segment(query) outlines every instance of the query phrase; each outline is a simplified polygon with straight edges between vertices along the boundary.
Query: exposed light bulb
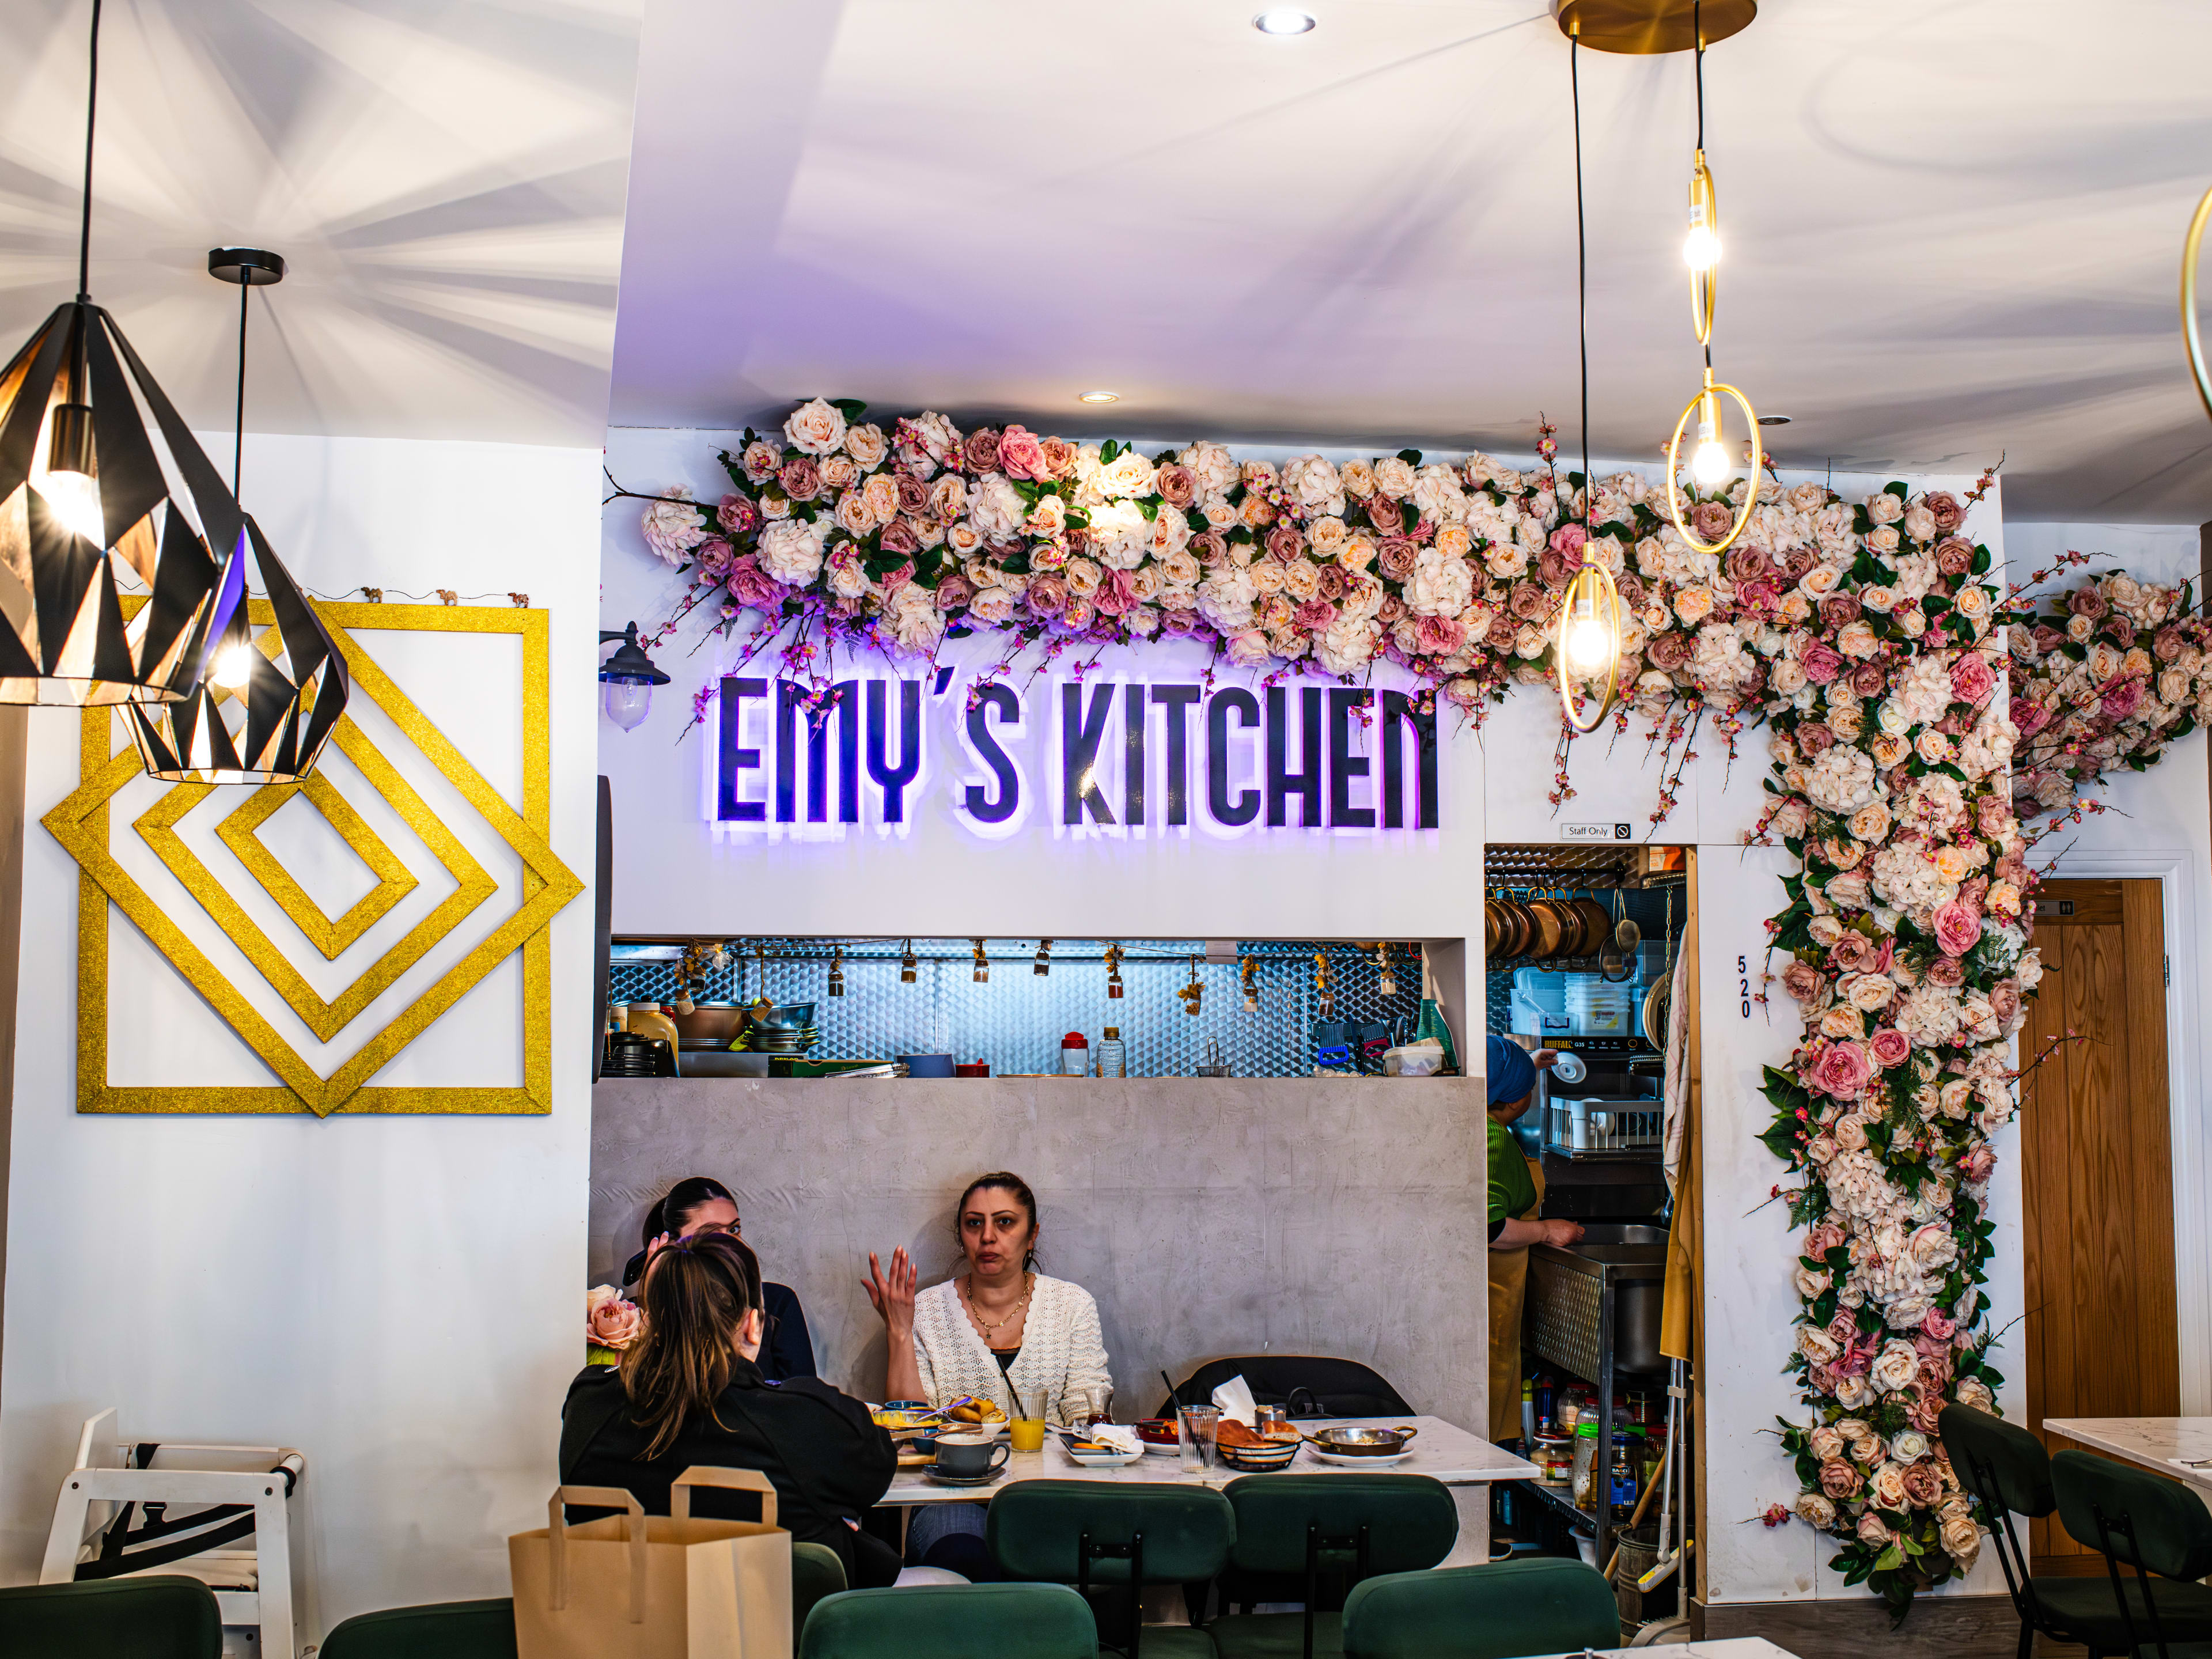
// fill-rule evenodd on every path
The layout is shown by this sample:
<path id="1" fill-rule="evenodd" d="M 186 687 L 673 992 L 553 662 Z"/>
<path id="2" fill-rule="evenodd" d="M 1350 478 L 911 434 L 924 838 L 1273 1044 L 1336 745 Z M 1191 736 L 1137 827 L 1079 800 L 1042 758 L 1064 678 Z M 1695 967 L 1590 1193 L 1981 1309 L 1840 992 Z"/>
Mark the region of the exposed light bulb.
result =
<path id="1" fill-rule="evenodd" d="M 1119 394 L 1109 391 L 1103 390 L 1092 390 L 1079 394 L 1079 401 L 1087 404 L 1108 404 L 1119 401 Z"/>
<path id="2" fill-rule="evenodd" d="M 1717 439 L 1708 432 L 1702 435 L 1692 459 L 1691 469 L 1693 477 L 1701 484 L 1710 486 L 1717 484 L 1725 478 L 1731 470 L 1730 459 L 1725 448 Z"/>
<path id="3" fill-rule="evenodd" d="M 603 705 L 607 717 L 623 731 L 633 730 L 646 718 L 651 703 L 653 687 L 649 683 L 612 679 L 603 682 Z"/>
<path id="4" fill-rule="evenodd" d="M 83 471 L 49 471 L 39 483 L 40 491 L 58 519 L 74 534 L 101 547 L 105 543 L 104 514 L 98 478 Z"/>
<path id="5" fill-rule="evenodd" d="M 1692 210 L 1691 224 L 1683 245 L 1683 255 L 1686 265 L 1694 272 L 1709 272 L 1716 267 L 1721 258 L 1722 245 L 1717 233 L 1704 222 L 1702 208 Z"/>
<path id="6" fill-rule="evenodd" d="M 1566 637 L 1566 653 L 1570 668 L 1578 674 L 1591 675 L 1605 670 L 1612 653 L 1611 630 L 1594 611 L 1576 616 L 1569 624 Z"/>
<path id="7" fill-rule="evenodd" d="M 235 690 L 245 687 L 250 680 L 254 648 L 250 643 L 238 642 L 224 647 L 219 654 L 213 678 L 217 685 L 227 690 Z"/>

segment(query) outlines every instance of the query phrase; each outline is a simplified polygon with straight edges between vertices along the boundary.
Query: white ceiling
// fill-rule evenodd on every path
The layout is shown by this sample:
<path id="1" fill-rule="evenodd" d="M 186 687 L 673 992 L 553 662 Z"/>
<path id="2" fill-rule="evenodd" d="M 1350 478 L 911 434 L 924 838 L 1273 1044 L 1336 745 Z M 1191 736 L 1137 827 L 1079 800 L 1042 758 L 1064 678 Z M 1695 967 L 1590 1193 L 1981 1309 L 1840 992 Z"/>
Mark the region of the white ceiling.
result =
<path id="1" fill-rule="evenodd" d="M 234 296 L 204 275 L 204 250 L 228 240 L 276 247 L 293 276 L 260 301 L 248 419 L 255 428 L 592 444 L 616 423 L 727 428 L 817 392 L 1097 434 L 1527 448 L 1543 410 L 1576 448 L 1573 177 L 1565 47 L 1540 0 L 1310 0 L 1321 27 L 1287 41 L 1251 31 L 1249 0 L 108 0 L 93 284 L 197 424 L 229 424 Z M 1765 409 L 1796 417 L 1772 441 L 1788 465 L 1971 471 L 2002 453 L 2013 515 L 2187 523 L 2212 518 L 2212 431 L 2187 384 L 2172 301 L 2182 228 L 2212 169 L 2212 9 L 2192 0 L 1769 0 L 1753 28 L 1708 55 L 1709 135 L 1728 238 L 1717 363 Z M 1697 382 L 1678 248 L 1692 118 L 1689 62 L 1583 56 L 1591 246 L 1592 441 L 1599 454 L 1648 458 Z M 73 289 L 85 0 L 11 0 L 0 9 L 0 352 Z M 1073 401 L 1092 386 L 1124 394 L 1104 412 Z"/>
<path id="2" fill-rule="evenodd" d="M 1247 26 L 1257 0 L 1125 0 L 1088 6 L 1036 0 L 650 0 L 612 398 L 616 424 L 730 427 L 813 393 L 1023 418 L 1051 431 L 1528 447 L 1540 410 L 1576 441 L 1575 232 L 1567 47 L 1540 0 L 1310 0 L 1321 27 L 1302 39 L 1267 40 Z M 1768 0 L 1751 29 L 1707 54 L 1708 132 L 1728 242 L 1716 362 L 1761 408 L 1796 417 L 1772 441 L 1788 465 L 1972 470 L 2003 454 L 2011 514 L 2190 523 L 2212 517 L 2212 428 L 2188 386 L 2173 300 L 2183 228 L 2212 173 L 2212 9 L 2195 0 Z M 1582 61 L 1590 230 L 1593 442 L 1599 453 L 1652 456 L 1697 380 L 1679 246 L 1692 121 L 1691 63 L 1584 55 Z M 1103 415 L 1073 401 L 1091 386 L 1124 394 Z"/>
<path id="3" fill-rule="evenodd" d="M 91 285 L 190 420 L 206 430 L 233 425 L 237 292 L 206 276 L 206 251 L 226 243 L 269 247 L 290 262 L 284 284 L 257 294 L 246 416 L 255 430 L 480 438 L 596 447 L 604 437 L 641 0 L 107 0 L 102 32 Z M 0 362 L 76 285 L 89 0 L 9 0 L 0 6 Z"/>

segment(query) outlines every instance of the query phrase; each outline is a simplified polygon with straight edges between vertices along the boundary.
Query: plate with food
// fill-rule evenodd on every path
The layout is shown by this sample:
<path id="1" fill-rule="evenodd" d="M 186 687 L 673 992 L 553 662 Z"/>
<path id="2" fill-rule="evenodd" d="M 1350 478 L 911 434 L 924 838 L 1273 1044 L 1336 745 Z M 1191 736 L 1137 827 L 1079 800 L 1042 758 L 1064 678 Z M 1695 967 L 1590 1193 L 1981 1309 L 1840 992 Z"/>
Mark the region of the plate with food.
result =
<path id="1" fill-rule="evenodd" d="M 1177 1425 L 1173 1419 L 1141 1419 L 1133 1425 L 1137 1436 L 1146 1452 L 1159 1455 L 1176 1455 L 1180 1451 Z"/>
<path id="2" fill-rule="evenodd" d="M 1120 1425 L 1099 1425 L 1086 1428 L 1066 1428 L 1054 1431 L 1070 1458 L 1081 1466 L 1091 1468 L 1119 1468 L 1135 1463 L 1144 1456 L 1146 1449 L 1131 1428 Z"/>
<path id="3" fill-rule="evenodd" d="M 1323 1462 L 1344 1467 L 1385 1467 L 1409 1456 L 1419 1430 L 1414 1426 L 1378 1427 L 1346 1425 L 1326 1427 L 1308 1433 L 1304 1438 L 1314 1455 Z"/>
<path id="4" fill-rule="evenodd" d="M 970 1431 L 993 1435 L 1005 1433 L 1007 1428 L 1007 1419 L 1002 1408 L 988 1396 L 964 1395 L 945 1404 L 940 1413 L 947 1423 L 961 1425 Z"/>
<path id="5" fill-rule="evenodd" d="M 1285 1468 L 1296 1458 L 1300 1443 L 1297 1437 L 1273 1437 L 1261 1435 L 1252 1428 L 1233 1419 L 1222 1419 L 1216 1427 L 1216 1448 L 1224 1462 L 1242 1472 L 1265 1472 Z"/>

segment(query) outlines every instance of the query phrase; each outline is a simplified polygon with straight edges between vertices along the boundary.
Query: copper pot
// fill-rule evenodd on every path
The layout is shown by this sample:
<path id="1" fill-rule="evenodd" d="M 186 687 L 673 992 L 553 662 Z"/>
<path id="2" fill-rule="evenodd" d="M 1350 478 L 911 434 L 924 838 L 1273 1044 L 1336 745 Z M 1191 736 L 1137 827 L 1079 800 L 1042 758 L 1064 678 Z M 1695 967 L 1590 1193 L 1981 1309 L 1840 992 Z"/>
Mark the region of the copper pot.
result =
<path id="1" fill-rule="evenodd" d="M 732 1003 L 699 1003 L 688 1013 L 671 1012 L 669 1015 L 683 1038 L 718 1041 L 726 1044 L 736 1039 L 744 1024 L 744 1010 Z"/>

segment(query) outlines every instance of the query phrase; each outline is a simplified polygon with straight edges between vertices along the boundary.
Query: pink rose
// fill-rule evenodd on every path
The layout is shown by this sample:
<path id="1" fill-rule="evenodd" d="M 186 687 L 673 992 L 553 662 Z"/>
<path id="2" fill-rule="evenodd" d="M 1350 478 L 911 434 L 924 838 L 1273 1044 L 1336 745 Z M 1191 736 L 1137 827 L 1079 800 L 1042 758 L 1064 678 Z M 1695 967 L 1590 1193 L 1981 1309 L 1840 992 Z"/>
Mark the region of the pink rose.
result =
<path id="1" fill-rule="evenodd" d="M 1831 1221 L 1824 1221 L 1809 1229 L 1806 1236 L 1803 1255 L 1816 1260 L 1824 1260 L 1828 1252 L 1845 1242 L 1846 1236 L 1841 1225 Z"/>
<path id="2" fill-rule="evenodd" d="M 1068 441 L 1056 437 L 1045 437 L 1041 441 L 1041 448 L 1048 477 L 1064 480 L 1073 477 L 1078 453 L 1078 446 Z"/>
<path id="3" fill-rule="evenodd" d="M 1875 947 L 1863 933 L 1847 930 L 1831 949 L 1830 963 L 1840 973 L 1855 974 L 1867 971 L 1875 959 Z"/>
<path id="4" fill-rule="evenodd" d="M 1403 504 L 1379 491 L 1366 502 L 1365 509 L 1367 519 L 1379 534 L 1388 538 L 1401 535 L 1406 522 Z"/>
<path id="5" fill-rule="evenodd" d="M 1387 627 L 1404 619 L 1409 613 L 1404 601 L 1396 595 L 1386 595 L 1376 614 L 1376 620 Z"/>
<path id="6" fill-rule="evenodd" d="M 896 472 L 892 475 L 896 492 L 899 509 L 902 514 L 921 515 L 930 506 L 930 491 L 926 484 L 908 473 Z"/>
<path id="7" fill-rule="evenodd" d="M 1861 1515 L 1856 1524 L 1856 1534 L 1861 1541 L 1873 1547 L 1886 1547 L 1893 1541 L 1894 1535 L 1891 1528 L 1870 1508 Z"/>
<path id="8" fill-rule="evenodd" d="M 1000 435 L 997 430 L 987 427 L 979 428 L 967 435 L 964 442 L 962 459 L 966 470 L 980 473 L 997 470 L 1000 464 Z"/>
<path id="9" fill-rule="evenodd" d="M 1040 439 L 1019 424 L 1009 424 L 1000 436 L 996 458 L 998 469 L 1010 477 L 1044 482 L 1051 476 Z"/>
<path id="10" fill-rule="evenodd" d="M 1955 1333 L 1957 1328 L 1956 1321 L 1940 1309 L 1931 1309 L 1923 1318 L 1921 1329 L 1928 1335 L 1948 1341 Z"/>
<path id="11" fill-rule="evenodd" d="M 813 459 L 804 456 L 795 456 L 782 465 L 779 476 L 779 482 L 786 495 L 794 501 L 811 501 L 820 494 L 822 485 L 820 468 Z"/>
<path id="12" fill-rule="evenodd" d="M 1194 473 L 1188 466 L 1173 463 L 1158 468 L 1156 475 L 1155 488 L 1167 505 L 1179 510 L 1187 510 L 1194 503 L 1197 495 L 1197 483 Z"/>
<path id="13" fill-rule="evenodd" d="M 1576 568 L 1566 556 L 1549 547 L 1539 555 L 1537 562 L 1538 580 L 1547 587 L 1555 590 L 1565 586 L 1572 568 Z"/>
<path id="14" fill-rule="evenodd" d="M 1955 496 L 1948 492 L 1931 491 L 1923 496 L 1923 504 L 1930 514 L 1936 532 L 1940 535 L 1948 535 L 1957 529 L 1963 521 L 1965 509 Z"/>
<path id="15" fill-rule="evenodd" d="M 1917 1509 L 1930 1508 L 1940 1500 L 1943 1489 L 1941 1475 L 1932 1461 L 1923 1461 L 1906 1468 L 1903 1478 L 1906 1498 Z"/>
<path id="16" fill-rule="evenodd" d="M 1851 690 L 1863 698 L 1870 698 L 1881 696 L 1887 690 L 1887 672 L 1879 662 L 1868 662 L 1860 664 L 1852 669 L 1850 678 Z"/>
<path id="17" fill-rule="evenodd" d="M 734 560 L 724 582 L 733 601 L 765 612 L 781 606 L 784 588 L 761 567 L 755 555 L 747 554 Z"/>
<path id="18" fill-rule="evenodd" d="M 1740 542 L 1727 556 L 1726 566 L 1730 580 L 1740 586 L 1746 583 L 1763 581 L 1773 573 L 1772 562 L 1765 549 Z"/>
<path id="19" fill-rule="evenodd" d="M 1832 592 L 1820 601 L 1820 614 L 1824 626 L 1839 630 L 1861 617 L 1863 608 L 1856 595 Z"/>
<path id="20" fill-rule="evenodd" d="M 1264 541 L 1267 556 L 1279 563 L 1287 564 L 1297 559 L 1304 550 L 1304 539 L 1296 528 L 1287 525 L 1278 525 L 1268 532 Z"/>
<path id="21" fill-rule="evenodd" d="M 1709 544 L 1726 536 L 1735 521 L 1735 512 L 1728 503 L 1717 501 L 1699 501 L 1692 508 L 1692 524 L 1698 538 Z"/>
<path id="22" fill-rule="evenodd" d="M 1546 590 L 1535 583 L 1524 580 L 1515 585 L 1509 596 L 1508 609 L 1518 621 L 1536 623 L 1545 618 L 1552 608 L 1553 598 Z"/>
<path id="23" fill-rule="evenodd" d="M 717 511 L 717 520 L 725 532 L 732 537 L 742 537 L 757 529 L 761 517 L 752 500 L 740 495 L 726 494 L 722 497 Z"/>
<path id="24" fill-rule="evenodd" d="M 2034 735 L 2056 718 L 2056 708 L 2050 704 L 2028 701 L 2015 694 L 2008 702 L 2008 714 L 2022 738 Z"/>
<path id="25" fill-rule="evenodd" d="M 1781 979 L 1784 990 L 1794 999 L 1801 1002 L 1808 1000 L 1818 994 L 1823 982 L 1823 977 L 1818 969 L 1810 963 L 1794 960 L 1784 968 Z"/>
<path id="26" fill-rule="evenodd" d="M 2142 681 L 2131 678 L 2117 680 L 2102 694 L 2100 703 L 2103 713 L 2114 720 L 2129 719 L 2138 711 L 2143 700 L 2144 688 Z"/>
<path id="27" fill-rule="evenodd" d="M 1937 941 L 1948 956 L 1962 957 L 1978 942 L 1982 931 L 1982 920 L 1969 906 L 1954 900 L 1938 907 L 1932 919 Z"/>
<path id="28" fill-rule="evenodd" d="M 1793 584 L 1802 580 L 1814 567 L 1817 562 L 1811 550 L 1801 547 L 1790 550 L 1782 556 L 1779 566 L 1780 572 L 1787 581 Z"/>
<path id="29" fill-rule="evenodd" d="M 1069 594 L 1066 579 L 1055 574 L 1049 574 L 1032 579 L 1024 595 L 1029 608 L 1035 616 L 1048 617 L 1059 616 L 1067 605 Z"/>
<path id="30" fill-rule="evenodd" d="M 1663 672 L 1672 673 L 1684 667 L 1692 654 L 1692 644 L 1685 634 L 1669 631 L 1653 635 L 1646 647 L 1646 653 L 1653 668 Z"/>
<path id="31" fill-rule="evenodd" d="M 1346 592 L 1346 574 L 1343 566 L 1332 562 L 1321 566 L 1316 580 L 1317 594 L 1320 599 L 1332 602 L 1340 600 Z"/>
<path id="32" fill-rule="evenodd" d="M 1821 1463 L 1818 1478 L 1821 1491 L 1832 1500 L 1844 1501 L 1856 1497 L 1863 1486 L 1863 1478 L 1860 1471 L 1850 1462 L 1838 1457 Z"/>
<path id="33" fill-rule="evenodd" d="M 1119 617 L 1126 614 L 1137 604 L 1133 572 L 1118 568 L 1106 571 L 1098 587 L 1091 597 L 1093 606 L 1101 616 Z"/>
<path id="34" fill-rule="evenodd" d="M 2092 582 L 2075 589 L 2067 597 L 2067 606 L 2072 614 L 2088 617 L 2094 621 L 2104 616 L 2107 608 L 2106 602 L 2100 590 Z"/>
<path id="35" fill-rule="evenodd" d="M 1203 620 L 1194 611 L 1170 611 L 1161 612 L 1161 631 L 1164 635 L 1182 636 L 1201 631 Z"/>
<path id="36" fill-rule="evenodd" d="M 1816 1060 L 1809 1080 L 1813 1087 L 1839 1100 L 1852 1100 L 1861 1096 L 1874 1070 L 1864 1046 L 1847 1040 L 1829 1045 Z"/>
<path id="37" fill-rule="evenodd" d="M 2168 626 L 2160 629 L 2154 636 L 2151 649 L 2154 657 L 2162 663 L 2171 664 L 2177 659 L 2187 643 L 2182 631 L 2178 626 Z"/>
<path id="38" fill-rule="evenodd" d="M 1875 1031 L 1869 1042 L 1869 1050 L 1876 1064 L 1886 1069 L 1893 1069 L 1904 1064 L 1911 1056 L 1911 1044 L 1905 1034 L 1893 1028 L 1885 1027 Z"/>
<path id="39" fill-rule="evenodd" d="M 1294 614 L 1294 624 L 1302 631 L 1310 635 L 1323 633 L 1334 624 L 1338 618 L 1336 608 L 1326 599 L 1316 597 L 1302 604 Z M 1424 629 L 1429 622 L 1442 622 L 1441 618 L 1423 618 Z M 1457 623 L 1447 623 L 1446 626 L 1457 630 Z"/>
<path id="40" fill-rule="evenodd" d="M 1958 957 L 1947 955 L 1936 958 L 1929 964 L 1923 975 L 1928 983 L 1944 988 L 1957 988 L 1964 983 L 1964 964 Z"/>
<path id="41" fill-rule="evenodd" d="M 1970 1182 L 1978 1184 L 1986 1180 L 1993 1170 L 1996 1160 L 1993 1149 L 1985 1143 L 1977 1143 L 1960 1162 L 1959 1167 L 1963 1176 Z"/>
<path id="42" fill-rule="evenodd" d="M 730 542 L 720 537 L 711 537 L 698 544 L 694 550 L 694 557 L 707 577 L 719 580 L 728 568 L 733 552 Z"/>
<path id="43" fill-rule="evenodd" d="M 763 441 L 756 441 L 744 447 L 742 461 L 748 477 L 754 483 L 763 483 L 777 476 L 781 459 L 780 449 L 774 444 Z"/>
<path id="44" fill-rule="evenodd" d="M 911 555 L 920 550 L 920 539 L 912 525 L 902 516 L 884 526 L 878 536 L 879 545 L 883 552 L 902 556 Z"/>
<path id="45" fill-rule="evenodd" d="M 1192 535 L 1188 550 L 1207 569 L 1215 568 L 1225 560 L 1229 545 L 1222 532 L 1218 529 L 1210 529 Z"/>
<path id="46" fill-rule="evenodd" d="M 637 1305 L 615 1295 L 596 1300 L 596 1291 L 587 1304 L 586 1344 L 618 1352 L 627 1349 L 642 1331 L 642 1315 Z"/>
<path id="47" fill-rule="evenodd" d="M 1835 744 L 1838 739 L 1832 729 L 1822 721 L 1804 721 L 1795 729 L 1794 735 L 1801 752 L 1809 759 L 1816 757 Z"/>
<path id="48" fill-rule="evenodd" d="M 1420 653 L 1430 655 L 1448 656 L 1457 651 L 1463 642 L 1464 629 L 1457 622 L 1443 617 L 1425 616 L 1419 618 L 1416 626 L 1417 647 Z"/>
<path id="49" fill-rule="evenodd" d="M 1583 549 L 1589 539 L 1588 531 L 1579 522 L 1568 522 L 1553 530 L 1548 540 L 1549 550 L 1564 560 L 1578 564 L 1581 560 Z"/>
<path id="50" fill-rule="evenodd" d="M 1977 708 L 1992 694 L 1996 683 L 1995 672 L 1985 658 L 1978 652 L 1970 652 L 1961 656 L 1954 665 L 1951 676 L 1954 695 L 1962 702 Z"/>
<path id="51" fill-rule="evenodd" d="M 1417 556 L 1417 547 L 1412 541 L 1401 536 L 1389 535 L 1378 544 L 1377 564 L 1382 574 L 1393 580 L 1404 581 L 1413 571 Z"/>
<path id="52" fill-rule="evenodd" d="M 1948 537 L 1938 544 L 1935 556 L 1938 569 L 1944 577 L 1954 580 L 1970 574 L 1975 556 L 1973 545 L 1957 537 Z"/>

